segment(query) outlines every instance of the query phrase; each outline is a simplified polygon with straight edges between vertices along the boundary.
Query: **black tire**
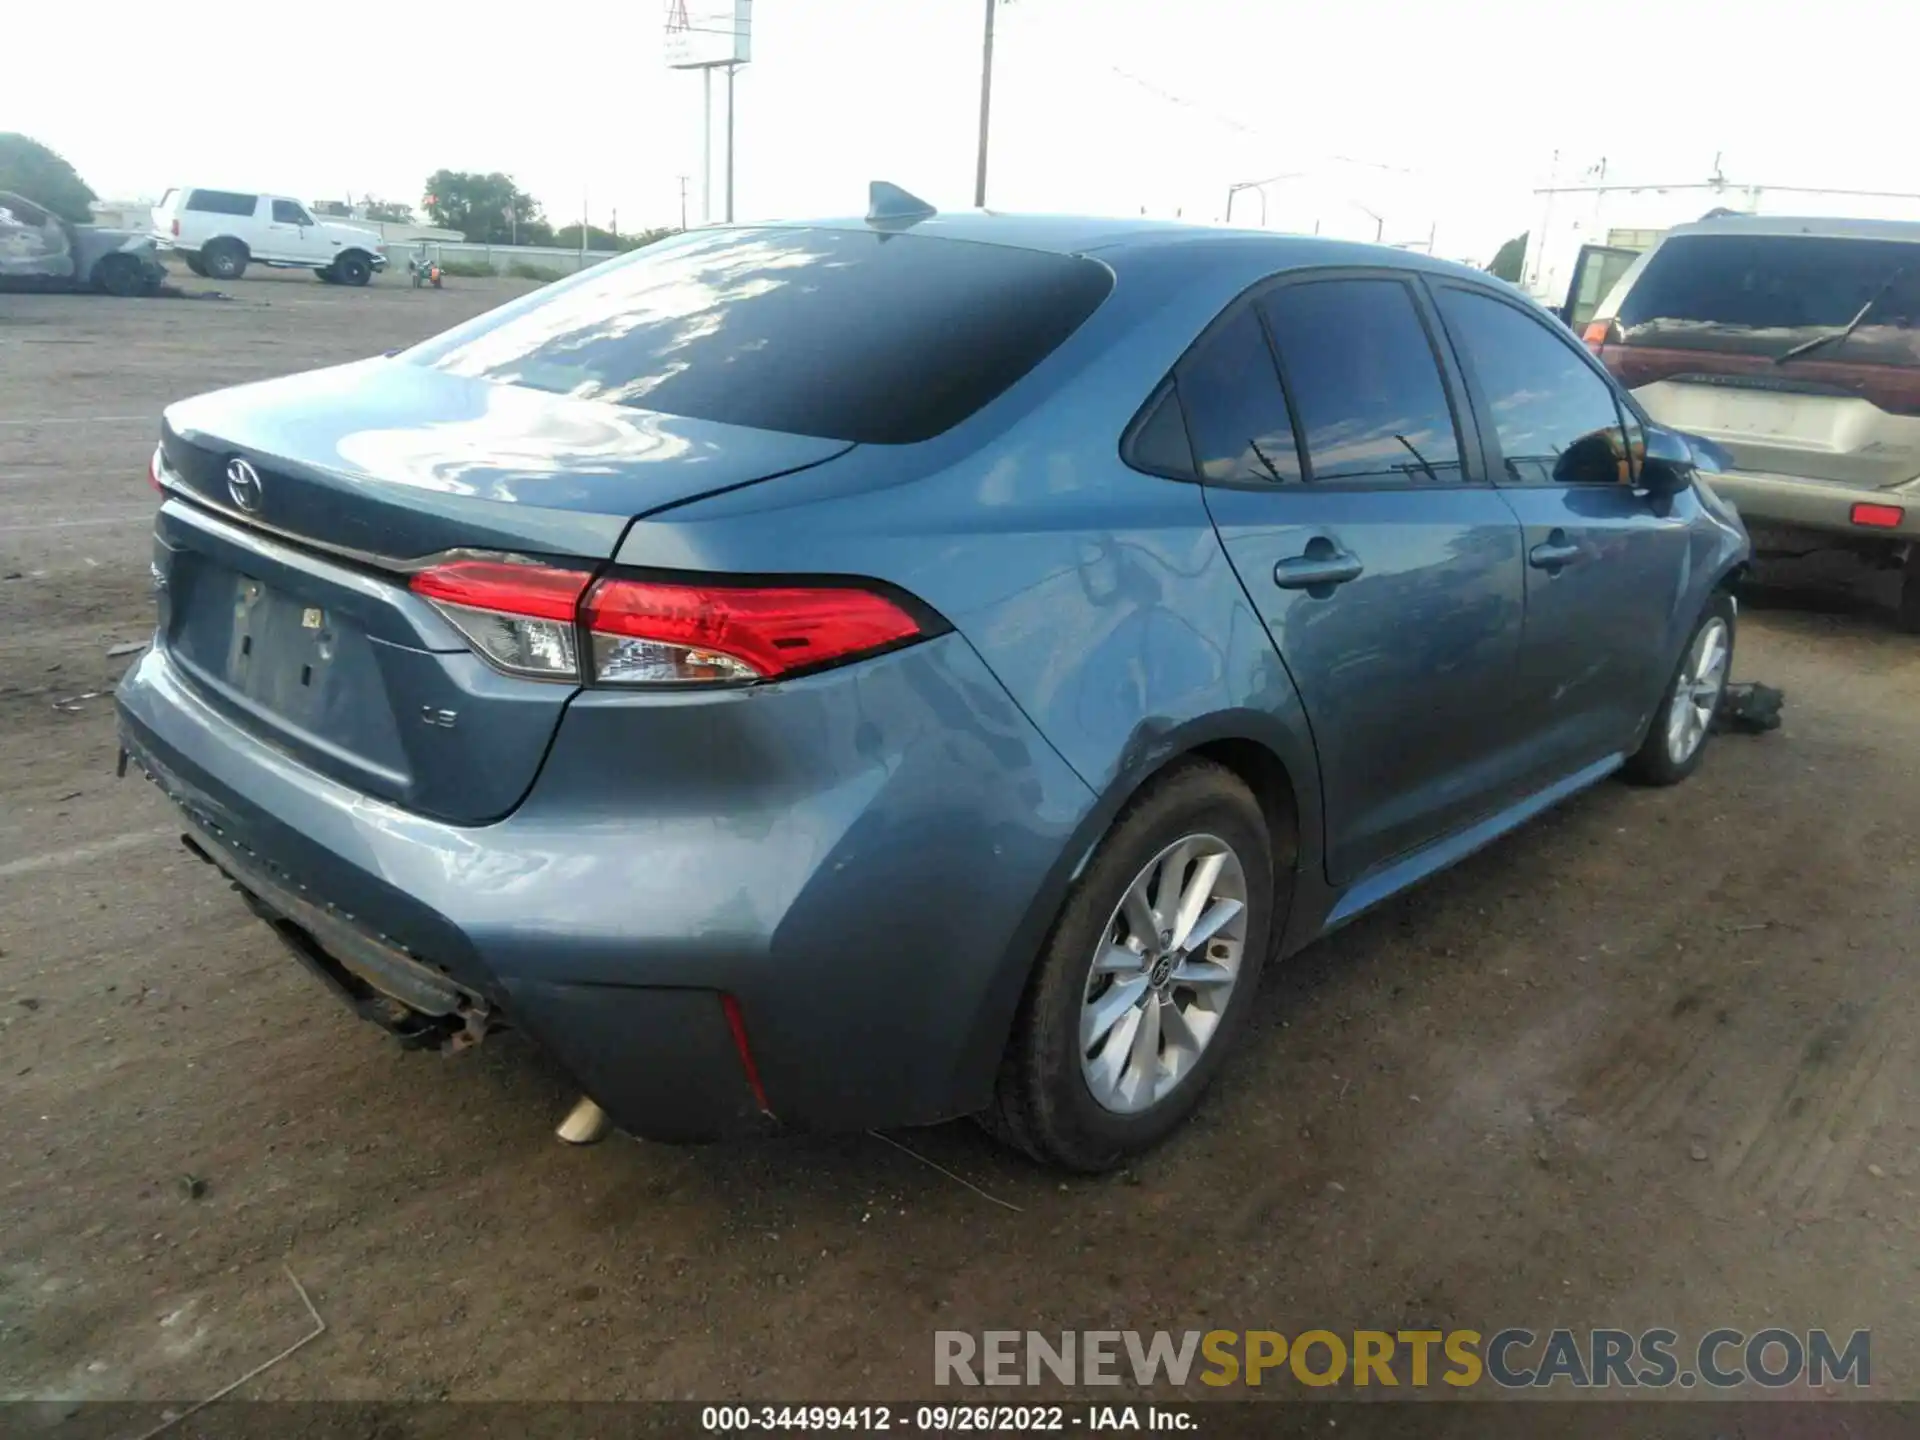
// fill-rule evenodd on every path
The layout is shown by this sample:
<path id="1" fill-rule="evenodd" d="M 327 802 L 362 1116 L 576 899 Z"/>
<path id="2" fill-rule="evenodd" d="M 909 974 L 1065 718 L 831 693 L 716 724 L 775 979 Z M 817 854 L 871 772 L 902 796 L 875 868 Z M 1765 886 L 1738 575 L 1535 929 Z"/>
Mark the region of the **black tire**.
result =
<path id="1" fill-rule="evenodd" d="M 1122 812 L 1070 893 L 1037 962 L 1004 1055 L 991 1108 L 978 1118 L 992 1134 L 1045 1163 L 1089 1173 L 1110 1169 L 1159 1142 L 1187 1119 L 1202 1098 L 1246 1022 L 1273 931 L 1274 901 L 1273 844 L 1260 805 L 1236 774 L 1212 762 L 1191 759 L 1150 783 Z M 1237 975 L 1211 1036 L 1186 1074 L 1160 1100 L 1133 1114 L 1120 1114 L 1097 1101 L 1082 1068 L 1081 1020 L 1090 985 L 1119 983 L 1094 975 L 1094 958 L 1107 943 L 1128 889 L 1166 848 L 1192 834 L 1218 837 L 1242 864 L 1246 897 Z"/>
<path id="2" fill-rule="evenodd" d="M 183 262 L 191 273 L 202 278 L 208 278 L 208 272 L 204 264 L 197 254 L 184 254 Z"/>
<path id="3" fill-rule="evenodd" d="M 237 240 L 222 238 L 204 245 L 200 255 L 205 274 L 212 278 L 224 280 L 236 280 L 244 274 L 250 258 L 246 247 Z"/>
<path id="4" fill-rule="evenodd" d="M 333 284 L 339 282 L 339 277 L 331 267 L 316 267 L 313 273 L 324 283 Z"/>
<path id="5" fill-rule="evenodd" d="M 1725 662 L 1720 668 L 1710 703 L 1715 710 L 1731 674 L 1737 628 L 1735 602 L 1729 594 L 1716 590 L 1688 638 L 1640 748 L 1628 759 L 1623 774 L 1633 783 L 1655 786 L 1675 785 L 1689 776 L 1699 765 L 1713 734 L 1710 720 L 1684 755 L 1676 755 L 1670 729 L 1676 706 L 1691 702 L 1682 692 L 1682 680 L 1687 677 L 1704 633 L 1715 624 L 1724 628 Z M 1696 685 L 1693 700 L 1703 699 Z"/>
<path id="6" fill-rule="evenodd" d="M 1903 570 L 1902 586 L 1897 611 L 1897 622 L 1902 631 L 1920 635 L 1920 540 L 1910 543 Z"/>
<path id="7" fill-rule="evenodd" d="M 110 295 L 121 297 L 131 297 L 146 293 L 151 287 L 141 263 L 131 255 L 115 254 L 103 257 L 94 270 L 93 283 L 99 289 Z"/>
<path id="8" fill-rule="evenodd" d="M 333 269 L 340 283 L 357 287 L 366 285 L 372 277 L 372 266 L 367 257 L 356 252 L 349 252 L 339 256 L 334 263 Z"/>

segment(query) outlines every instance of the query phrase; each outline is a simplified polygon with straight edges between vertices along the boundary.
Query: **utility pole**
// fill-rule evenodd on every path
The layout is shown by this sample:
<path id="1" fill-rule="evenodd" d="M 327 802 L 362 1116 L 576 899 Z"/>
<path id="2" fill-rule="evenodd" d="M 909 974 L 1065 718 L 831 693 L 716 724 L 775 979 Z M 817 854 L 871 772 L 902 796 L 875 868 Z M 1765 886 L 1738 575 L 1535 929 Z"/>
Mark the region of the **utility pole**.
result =
<path id="1" fill-rule="evenodd" d="M 734 219 L 734 165 L 735 131 L 734 82 L 737 65 L 731 62 L 727 66 L 727 110 L 725 176 L 725 220 L 730 225 Z"/>
<path id="2" fill-rule="evenodd" d="M 985 23 L 984 28 L 976 180 L 974 203 L 976 208 L 984 208 L 986 204 L 986 185 L 989 144 L 993 46 L 995 13 L 999 0 L 985 0 Z"/>
<path id="3" fill-rule="evenodd" d="M 678 177 L 680 186 L 680 229 L 684 232 L 687 228 L 687 190 L 689 177 L 683 174 Z"/>
<path id="4" fill-rule="evenodd" d="M 701 213 L 704 224 L 710 224 L 713 218 L 712 191 L 712 112 L 713 108 L 711 79 L 713 66 L 701 66 L 703 101 L 703 127 Z"/>

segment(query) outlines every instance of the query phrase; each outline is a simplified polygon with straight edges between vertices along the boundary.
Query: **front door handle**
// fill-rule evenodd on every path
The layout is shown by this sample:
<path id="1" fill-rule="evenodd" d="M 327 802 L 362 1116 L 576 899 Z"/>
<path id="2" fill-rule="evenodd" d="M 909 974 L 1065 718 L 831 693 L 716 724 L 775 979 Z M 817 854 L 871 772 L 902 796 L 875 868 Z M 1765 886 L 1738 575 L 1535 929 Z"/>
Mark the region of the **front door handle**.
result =
<path id="1" fill-rule="evenodd" d="M 1554 571 L 1581 558 L 1582 548 L 1577 544 L 1569 541 L 1563 530 L 1553 529 L 1546 541 L 1531 548 L 1528 552 L 1528 564 L 1535 568 Z"/>
<path id="2" fill-rule="evenodd" d="M 1332 588 L 1360 577 L 1364 570 L 1363 562 L 1322 535 L 1309 540 L 1302 555 L 1278 561 L 1274 568 L 1274 584 L 1283 589 L 1304 589 L 1319 595 L 1331 593 Z"/>

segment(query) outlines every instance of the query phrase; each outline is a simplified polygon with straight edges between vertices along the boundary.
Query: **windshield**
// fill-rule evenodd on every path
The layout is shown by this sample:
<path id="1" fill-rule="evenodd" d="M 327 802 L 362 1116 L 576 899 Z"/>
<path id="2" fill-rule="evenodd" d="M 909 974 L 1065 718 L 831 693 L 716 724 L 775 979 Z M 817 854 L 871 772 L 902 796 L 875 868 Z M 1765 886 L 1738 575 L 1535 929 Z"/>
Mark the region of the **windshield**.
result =
<path id="1" fill-rule="evenodd" d="M 12 223 L 19 226 L 39 228 L 47 226 L 52 220 L 51 214 L 34 202 L 12 192 L 0 191 L 0 209 Z"/>
<path id="2" fill-rule="evenodd" d="M 403 359 L 458 374 L 700 419 L 861 443 L 910 443 L 931 438 L 968 417 L 1016 382 L 1070 335 L 1110 292 L 1108 269 L 1083 257 L 906 234 L 802 228 L 693 232 L 617 260 L 406 352 Z"/>
<path id="3" fill-rule="evenodd" d="M 1799 235 L 1715 235 L 1677 235 L 1660 246 L 1620 304 L 1617 317 L 1623 345 L 1782 357 L 1822 336 L 1836 336 L 1858 317 L 1861 323 L 1852 335 L 1810 351 L 1809 358 L 1867 364 L 1920 365 L 1920 243 Z"/>

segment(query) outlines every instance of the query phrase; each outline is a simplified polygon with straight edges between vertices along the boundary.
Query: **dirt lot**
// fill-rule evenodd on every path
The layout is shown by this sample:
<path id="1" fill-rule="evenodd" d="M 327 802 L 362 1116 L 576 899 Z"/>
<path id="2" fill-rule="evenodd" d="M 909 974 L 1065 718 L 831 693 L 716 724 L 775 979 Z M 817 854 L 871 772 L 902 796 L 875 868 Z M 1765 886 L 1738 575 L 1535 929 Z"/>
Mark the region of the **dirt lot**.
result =
<path id="1" fill-rule="evenodd" d="M 0 1395 L 199 1398 L 243 1373 L 307 1328 L 282 1262 L 303 1279 L 330 1329 L 246 1393 L 282 1397 L 900 1398 L 929 1391 L 934 1328 L 1575 1327 L 1871 1327 L 1876 1390 L 1920 1396 L 1916 989 L 1909 979 L 1920 899 L 1920 646 L 1871 613 L 1749 609 L 1737 669 L 1789 691 L 1788 727 L 1766 738 L 1723 737 L 1691 784 L 1657 794 L 1609 784 L 1301 957 L 1269 980 L 1248 1045 L 1199 1124 L 1122 1178 L 1064 1182 L 999 1152 L 966 1124 L 890 1137 L 996 1197 L 990 1200 L 874 1136 L 677 1151 L 625 1141 L 569 1151 L 549 1133 L 570 1097 L 537 1058 L 507 1042 L 455 1061 L 406 1054 L 337 1009 L 172 835 L 167 809 L 141 780 L 116 781 L 109 686 L 148 624 L 146 459 L 163 402 L 208 387 L 380 352 L 500 301 L 523 285 L 455 280 L 444 293 L 326 288 L 303 276 L 240 281 L 232 303 L 0 296 Z"/>

